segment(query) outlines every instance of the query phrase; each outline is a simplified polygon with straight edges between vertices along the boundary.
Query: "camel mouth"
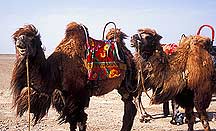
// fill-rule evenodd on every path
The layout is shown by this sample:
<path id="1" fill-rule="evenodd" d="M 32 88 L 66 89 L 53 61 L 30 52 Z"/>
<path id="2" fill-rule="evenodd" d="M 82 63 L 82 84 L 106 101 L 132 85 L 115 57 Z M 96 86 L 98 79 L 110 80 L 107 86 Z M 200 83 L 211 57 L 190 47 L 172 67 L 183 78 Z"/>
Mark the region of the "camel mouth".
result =
<path id="1" fill-rule="evenodd" d="M 26 48 L 20 45 L 17 45 L 16 47 L 19 53 L 19 54 L 24 55 L 26 52 Z"/>
<path id="2" fill-rule="evenodd" d="M 18 48 L 18 52 L 22 55 L 24 55 L 26 53 L 26 49 L 24 49 Z"/>
<path id="3" fill-rule="evenodd" d="M 138 40 L 132 39 L 130 41 L 130 45 L 131 47 L 135 47 L 136 41 Z"/>
<path id="4" fill-rule="evenodd" d="M 131 42 L 130 47 L 135 47 L 135 45 L 136 44 L 132 43 Z"/>

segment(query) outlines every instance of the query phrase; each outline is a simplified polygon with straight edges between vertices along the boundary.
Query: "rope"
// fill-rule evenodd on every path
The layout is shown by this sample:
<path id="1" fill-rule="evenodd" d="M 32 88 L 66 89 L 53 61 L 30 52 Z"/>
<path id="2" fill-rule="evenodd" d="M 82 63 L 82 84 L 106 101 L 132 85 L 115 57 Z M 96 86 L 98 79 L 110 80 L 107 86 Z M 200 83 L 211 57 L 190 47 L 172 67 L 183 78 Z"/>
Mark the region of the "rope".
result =
<path id="1" fill-rule="evenodd" d="M 88 49 L 90 47 L 89 42 L 88 32 L 86 28 L 83 24 L 80 23 L 80 24 L 83 29 L 85 33 L 85 35 L 87 47 Z"/>
<path id="2" fill-rule="evenodd" d="M 30 131 L 30 125 L 31 121 L 30 116 L 30 86 L 29 73 L 29 68 L 28 57 L 27 55 L 26 64 L 27 76 L 27 80 L 28 94 L 28 123 L 29 127 L 28 125 L 28 130 Z"/>
<path id="3" fill-rule="evenodd" d="M 143 75 L 143 68 L 141 64 L 140 67 L 138 68 L 140 68 L 138 72 L 138 76 L 137 89 L 140 87 L 140 84 L 143 90 L 143 92 L 145 92 L 148 98 L 151 99 L 151 98 L 147 92 L 148 90 L 145 89 L 144 84 L 145 83 Z M 138 40 L 137 51 L 139 55 L 140 53 L 140 43 Z M 150 76 L 148 74 L 148 77 L 146 79 Z"/>
<path id="4" fill-rule="evenodd" d="M 117 44 L 116 39 L 116 30 L 117 28 L 115 23 L 113 22 L 108 22 L 105 26 L 103 30 L 103 35 L 102 40 L 105 40 L 104 35 L 105 37 L 105 32 L 106 28 L 109 24 L 113 24 L 114 26 L 115 31 L 114 34 L 114 38 L 113 39 L 116 52 L 116 53 L 118 60 L 121 60 L 121 58 L 120 58 Z"/>

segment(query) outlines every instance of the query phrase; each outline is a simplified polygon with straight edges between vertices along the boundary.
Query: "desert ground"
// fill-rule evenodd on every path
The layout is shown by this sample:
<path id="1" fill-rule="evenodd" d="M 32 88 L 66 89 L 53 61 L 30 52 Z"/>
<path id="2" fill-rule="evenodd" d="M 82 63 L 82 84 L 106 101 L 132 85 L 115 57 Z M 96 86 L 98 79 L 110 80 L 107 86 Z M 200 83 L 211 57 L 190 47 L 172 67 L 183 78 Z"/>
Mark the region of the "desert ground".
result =
<path id="1" fill-rule="evenodd" d="M 123 103 L 119 94 L 115 90 L 105 95 L 98 97 L 92 97 L 90 103 L 89 108 L 85 109 L 88 114 L 87 129 L 89 131 L 118 131 L 121 129 L 123 112 Z M 15 59 L 15 55 L 5 55 L 1 54 L 0 57 L 0 131 L 28 131 L 28 116 L 26 112 L 22 118 L 16 117 L 16 113 L 14 109 L 12 109 L 12 97 L 10 89 L 10 82 L 13 66 Z M 149 98 L 143 93 L 143 103 L 146 108 L 147 112 L 153 116 L 153 119 L 147 123 L 143 123 L 139 122 L 138 113 L 135 119 L 132 131 L 187 131 L 187 124 L 179 125 L 180 126 L 170 124 L 171 116 L 164 118 L 162 112 L 162 105 L 149 105 Z M 31 124 L 31 131 L 65 131 L 69 130 L 69 124 L 66 123 L 61 125 L 58 124 L 58 113 L 51 107 L 47 115 L 36 125 L 33 127 Z M 216 117 L 216 97 L 213 97 L 211 104 L 207 111 L 209 116 L 211 129 L 214 131 L 216 131 L 216 121 L 212 118 Z M 195 131 L 200 131 L 204 129 L 203 128 L 201 123 L 198 118 L 196 120 L 197 122 L 194 127 Z M 184 112 L 184 109 L 180 109 L 181 112 Z"/>

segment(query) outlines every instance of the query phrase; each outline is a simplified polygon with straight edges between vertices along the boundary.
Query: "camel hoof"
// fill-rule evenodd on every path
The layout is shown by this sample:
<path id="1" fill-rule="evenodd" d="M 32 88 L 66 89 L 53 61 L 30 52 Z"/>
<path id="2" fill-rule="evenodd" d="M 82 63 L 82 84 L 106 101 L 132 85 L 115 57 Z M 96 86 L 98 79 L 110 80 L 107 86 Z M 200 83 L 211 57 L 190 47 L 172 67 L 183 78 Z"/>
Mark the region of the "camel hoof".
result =
<path id="1" fill-rule="evenodd" d="M 171 118 L 173 119 L 169 122 L 174 125 L 182 125 L 184 122 L 183 123 L 184 117 L 182 114 L 183 113 L 177 113 L 174 118 Z"/>
<path id="2" fill-rule="evenodd" d="M 172 119 L 170 122 L 171 124 L 176 125 L 178 126 L 183 124 L 183 121 L 179 122 L 176 122 L 176 121 Z"/>
<path id="3" fill-rule="evenodd" d="M 139 120 L 142 124 L 144 122 L 145 123 L 150 122 L 150 121 L 153 117 L 150 115 L 146 116 L 141 116 L 141 118 L 139 118 Z"/>

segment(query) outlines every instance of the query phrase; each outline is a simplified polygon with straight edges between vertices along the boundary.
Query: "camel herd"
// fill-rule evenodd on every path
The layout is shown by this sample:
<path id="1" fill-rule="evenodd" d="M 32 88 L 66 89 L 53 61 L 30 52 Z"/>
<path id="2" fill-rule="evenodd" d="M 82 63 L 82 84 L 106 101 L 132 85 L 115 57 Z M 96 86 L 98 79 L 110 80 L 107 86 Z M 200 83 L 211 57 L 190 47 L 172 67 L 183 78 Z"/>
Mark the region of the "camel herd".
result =
<path id="1" fill-rule="evenodd" d="M 171 53 L 167 54 L 164 50 L 160 40 L 163 38 L 154 29 L 146 28 L 139 29 L 131 38 L 131 45 L 136 51 L 134 55 L 127 47 L 124 41 L 128 36 L 116 27 L 109 30 L 106 36 L 106 40 L 96 40 L 91 37 L 86 26 L 75 22 L 71 22 L 67 26 L 64 37 L 51 55 L 46 59 L 39 32 L 34 25 L 25 25 L 17 30 L 12 35 L 16 49 L 16 60 L 12 75 L 11 84 L 11 89 L 13 96 L 13 103 L 18 115 L 21 116 L 27 111 L 33 114 L 33 119 L 35 124 L 43 118 L 48 112 L 51 104 L 60 115 L 59 119 L 60 123 L 68 122 L 70 125 L 70 130 L 74 131 L 78 128 L 81 131 L 86 131 L 87 114 L 84 110 L 88 107 L 91 96 L 100 96 L 108 93 L 116 89 L 121 96 L 124 103 L 124 113 L 121 131 L 131 131 L 137 110 L 141 113 L 142 121 L 151 116 L 145 110 L 142 104 L 141 95 L 149 90 L 153 90 L 153 95 L 150 96 L 151 104 L 158 104 L 165 103 L 171 100 L 178 105 L 185 109 L 185 115 L 189 131 L 194 131 L 193 127 L 195 122 L 194 109 L 195 108 L 205 131 L 210 131 L 207 112 L 206 111 L 210 104 L 212 96 L 216 91 L 215 83 L 216 79 L 215 73 L 214 58 L 215 53 L 213 48 L 214 30 L 211 26 L 207 25 L 201 27 L 197 35 L 183 36 L 177 46 L 173 47 Z M 206 26 L 212 28 L 212 40 L 211 38 L 200 35 L 201 28 Z"/>

